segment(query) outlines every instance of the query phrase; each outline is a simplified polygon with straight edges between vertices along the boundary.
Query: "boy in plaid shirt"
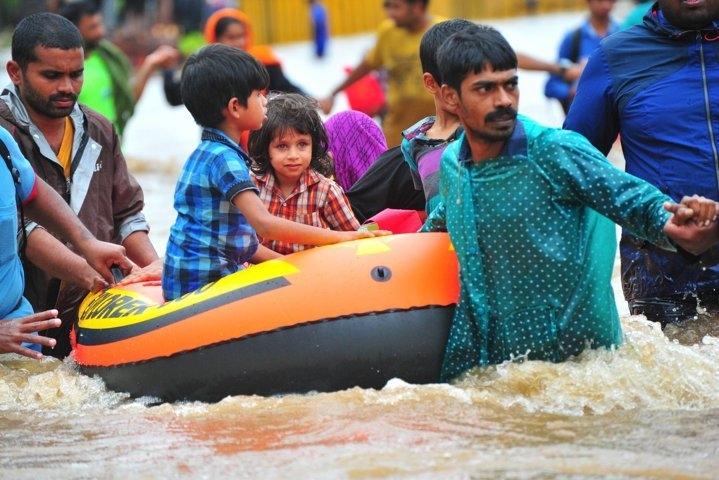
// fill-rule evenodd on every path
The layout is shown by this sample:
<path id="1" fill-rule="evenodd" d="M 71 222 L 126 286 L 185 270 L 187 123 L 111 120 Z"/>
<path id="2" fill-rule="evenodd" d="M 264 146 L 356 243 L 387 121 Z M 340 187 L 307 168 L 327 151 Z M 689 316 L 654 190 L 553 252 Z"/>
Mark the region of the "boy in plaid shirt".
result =
<path id="1" fill-rule="evenodd" d="M 249 54 L 229 46 L 214 43 L 188 58 L 182 72 L 181 91 L 183 102 L 197 123 L 203 127 L 201 143 L 185 163 L 175 191 L 175 207 L 178 216 L 171 229 L 163 267 L 162 284 L 165 300 L 172 300 L 239 270 L 246 261 L 259 262 L 279 255 L 259 245 L 257 234 L 265 238 L 305 244 L 321 245 L 373 236 L 378 232 L 334 231 L 297 223 L 271 215 L 258 196 L 248 170 L 250 159 L 238 144 L 242 131 L 259 129 L 265 119 L 266 100 L 263 92 L 270 83 L 266 69 Z"/>
<path id="2" fill-rule="evenodd" d="M 280 94 L 270 99 L 267 108 L 267 119 L 262 128 L 252 133 L 249 142 L 249 152 L 254 162 L 252 168 L 254 180 L 259 189 L 259 196 L 271 214 L 301 223 L 334 230 L 349 231 L 357 230 L 360 226 L 341 187 L 328 177 L 332 175 L 332 163 L 328 153 L 328 138 L 313 101 L 307 97 L 297 94 Z M 287 254 L 307 249 L 312 246 L 278 240 L 263 239 L 262 244 L 277 253 Z"/>

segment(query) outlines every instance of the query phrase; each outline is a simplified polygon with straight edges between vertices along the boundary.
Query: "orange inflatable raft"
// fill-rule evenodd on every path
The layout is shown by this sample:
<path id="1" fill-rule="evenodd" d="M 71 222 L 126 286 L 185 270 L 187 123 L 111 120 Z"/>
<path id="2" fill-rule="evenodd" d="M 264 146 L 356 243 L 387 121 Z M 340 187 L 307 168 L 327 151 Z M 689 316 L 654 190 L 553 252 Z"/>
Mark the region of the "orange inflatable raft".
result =
<path id="1" fill-rule="evenodd" d="M 228 395 L 268 395 L 296 392 L 331 391 L 354 387 L 379 388 L 395 376 L 413 384 L 437 382 L 451 317 L 458 295 L 457 261 L 447 234 L 429 233 L 373 238 L 312 249 L 250 267 L 170 302 L 162 302 L 160 286 L 137 284 L 89 295 L 82 304 L 76 331 L 75 359 L 84 373 L 102 377 L 109 388 L 136 396 L 152 396 L 166 401 L 183 400 L 216 401 Z"/>

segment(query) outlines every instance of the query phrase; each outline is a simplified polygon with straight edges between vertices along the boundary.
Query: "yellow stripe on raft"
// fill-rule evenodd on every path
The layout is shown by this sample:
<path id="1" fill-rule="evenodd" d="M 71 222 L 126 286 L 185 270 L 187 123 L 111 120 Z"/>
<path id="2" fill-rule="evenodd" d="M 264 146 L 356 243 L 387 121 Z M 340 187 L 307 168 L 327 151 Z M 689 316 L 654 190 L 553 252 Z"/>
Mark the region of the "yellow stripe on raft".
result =
<path id="1" fill-rule="evenodd" d="M 267 261 L 242 271 L 242 275 L 235 275 L 221 279 L 216 282 L 177 299 L 160 305 L 144 296 L 127 290 L 111 289 L 89 296 L 84 300 L 80 308 L 82 314 L 79 320 L 79 327 L 87 329 L 101 329 L 123 327 L 147 321 L 161 314 L 168 314 L 188 307 L 194 304 L 222 295 L 231 291 L 246 287 L 277 278 L 285 277 L 298 273 L 297 267 L 281 259 Z M 104 318 L 105 315 L 94 315 L 105 310 L 109 302 L 120 304 L 124 303 L 125 312 L 121 312 L 116 318 Z"/>

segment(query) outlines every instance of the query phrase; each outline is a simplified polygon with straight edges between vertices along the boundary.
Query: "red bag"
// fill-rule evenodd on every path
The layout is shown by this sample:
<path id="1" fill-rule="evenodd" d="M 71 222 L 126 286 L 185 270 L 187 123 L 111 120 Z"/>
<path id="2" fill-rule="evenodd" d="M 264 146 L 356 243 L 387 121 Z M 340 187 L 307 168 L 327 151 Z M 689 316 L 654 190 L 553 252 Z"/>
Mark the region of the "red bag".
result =
<path id="1" fill-rule="evenodd" d="M 344 90 L 346 96 L 351 109 L 362 112 L 371 117 L 378 115 L 385 105 L 385 95 L 382 87 L 376 75 L 372 73 L 366 75 Z M 345 71 L 348 75 L 353 69 L 349 67 L 345 67 Z"/>

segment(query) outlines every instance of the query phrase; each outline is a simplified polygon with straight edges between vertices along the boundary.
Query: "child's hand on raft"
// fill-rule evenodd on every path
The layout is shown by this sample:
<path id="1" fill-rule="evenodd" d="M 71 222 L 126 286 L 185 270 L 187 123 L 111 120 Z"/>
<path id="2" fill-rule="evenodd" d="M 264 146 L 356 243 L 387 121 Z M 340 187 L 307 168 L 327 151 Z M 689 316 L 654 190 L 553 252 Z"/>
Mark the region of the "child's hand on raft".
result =
<path id="1" fill-rule="evenodd" d="M 371 230 L 362 229 L 355 231 L 348 231 L 340 232 L 344 238 L 340 241 L 347 241 L 360 239 L 383 236 L 392 235 L 393 232 L 386 230 Z"/>
<path id="2" fill-rule="evenodd" d="M 719 216 L 719 203 L 698 195 L 684 196 L 679 204 L 667 202 L 664 205 L 665 210 L 673 214 L 671 221 L 676 225 L 684 225 L 691 220 L 695 225 L 706 227 L 717 220 Z"/>

